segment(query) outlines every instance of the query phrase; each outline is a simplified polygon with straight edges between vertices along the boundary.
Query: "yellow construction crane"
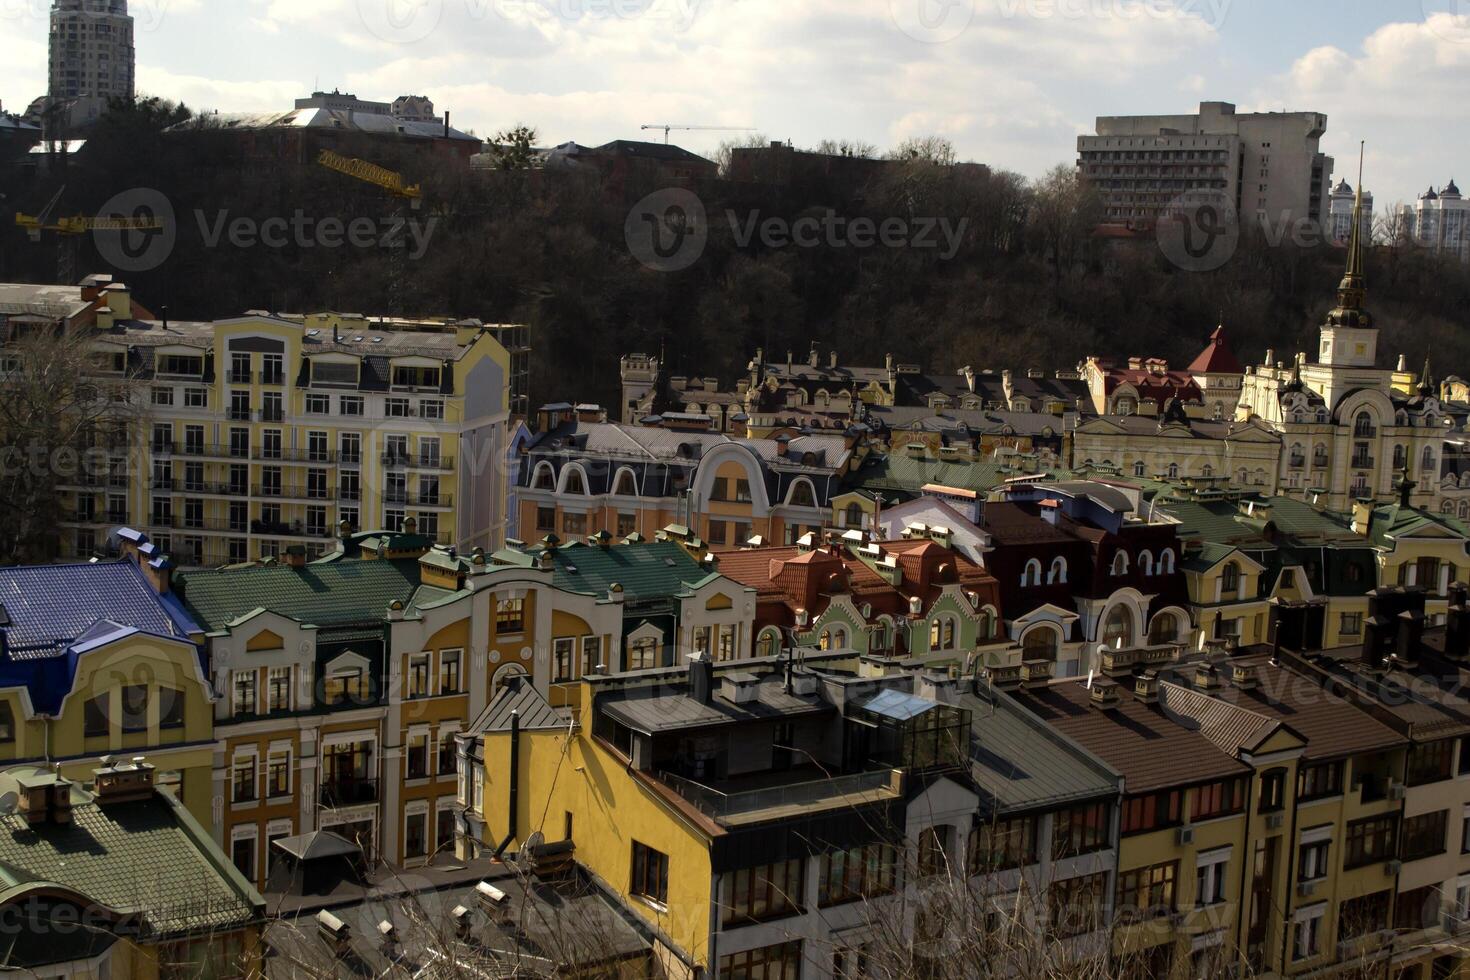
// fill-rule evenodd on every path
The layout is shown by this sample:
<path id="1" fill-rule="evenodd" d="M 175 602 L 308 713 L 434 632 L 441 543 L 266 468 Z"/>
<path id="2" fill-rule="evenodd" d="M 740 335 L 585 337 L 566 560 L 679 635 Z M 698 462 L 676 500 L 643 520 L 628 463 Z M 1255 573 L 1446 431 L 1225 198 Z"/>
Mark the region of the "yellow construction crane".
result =
<path id="1" fill-rule="evenodd" d="M 327 149 L 322 149 L 317 161 L 320 165 L 367 183 L 380 187 L 395 196 L 409 200 L 412 207 L 418 208 L 423 196 L 420 184 L 408 185 L 401 174 L 361 159 L 346 157 Z"/>
<path id="2" fill-rule="evenodd" d="M 76 280 L 76 265 L 79 248 L 79 237 L 97 231 L 134 231 L 163 230 L 164 224 L 156 217 L 88 216 L 82 215 L 49 219 L 65 191 L 64 185 L 53 197 L 39 215 L 30 215 L 20 212 L 15 213 L 15 224 L 26 231 L 28 238 L 34 242 L 40 242 L 45 231 L 63 236 L 64 245 L 60 245 L 58 251 L 58 281 L 69 285 Z"/>
<path id="3" fill-rule="evenodd" d="M 640 126 L 640 130 L 662 130 L 664 134 L 664 143 L 668 145 L 670 132 L 674 130 L 685 131 L 716 131 L 739 132 L 755 132 L 755 128 L 747 127 L 670 124 L 645 124 Z"/>

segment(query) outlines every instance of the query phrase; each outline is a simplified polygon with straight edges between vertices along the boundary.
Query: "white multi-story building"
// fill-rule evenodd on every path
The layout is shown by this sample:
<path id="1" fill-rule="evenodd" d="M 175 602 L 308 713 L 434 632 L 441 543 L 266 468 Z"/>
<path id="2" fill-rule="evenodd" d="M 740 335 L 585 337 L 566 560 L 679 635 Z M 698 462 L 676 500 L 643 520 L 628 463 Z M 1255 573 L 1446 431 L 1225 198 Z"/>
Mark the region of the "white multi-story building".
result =
<path id="1" fill-rule="evenodd" d="M 134 94 L 135 55 L 133 18 L 128 14 L 127 0 L 56 0 L 50 15 L 50 35 L 48 100 L 51 104 L 70 103 L 69 117 L 73 124 L 97 118 L 111 98 L 131 99 Z"/>
<path id="2" fill-rule="evenodd" d="M 1101 193 L 1106 221 L 1149 227 L 1181 200 L 1224 199 L 1242 216 L 1272 221 L 1322 220 L 1333 162 L 1318 149 L 1328 121 L 1325 114 L 1314 112 L 1238 113 L 1231 102 L 1202 102 L 1196 114 L 1097 117 L 1095 135 L 1078 136 L 1079 174 Z"/>
<path id="3" fill-rule="evenodd" d="M 1470 201 L 1463 198 L 1456 183 L 1452 180 L 1438 192 L 1432 187 L 1418 197 L 1415 205 L 1405 205 L 1403 215 L 1405 230 L 1410 239 L 1421 247 L 1454 255 L 1462 261 L 1470 261 Z"/>
<path id="4" fill-rule="evenodd" d="M 1350 236 L 1356 195 L 1354 189 L 1345 179 L 1333 188 L 1330 198 L 1328 221 L 1326 230 L 1329 240 L 1335 243 L 1346 243 Z M 1359 221 L 1359 229 L 1364 241 L 1371 241 L 1373 234 L 1373 194 L 1365 190 L 1362 196 L 1362 211 Z"/>

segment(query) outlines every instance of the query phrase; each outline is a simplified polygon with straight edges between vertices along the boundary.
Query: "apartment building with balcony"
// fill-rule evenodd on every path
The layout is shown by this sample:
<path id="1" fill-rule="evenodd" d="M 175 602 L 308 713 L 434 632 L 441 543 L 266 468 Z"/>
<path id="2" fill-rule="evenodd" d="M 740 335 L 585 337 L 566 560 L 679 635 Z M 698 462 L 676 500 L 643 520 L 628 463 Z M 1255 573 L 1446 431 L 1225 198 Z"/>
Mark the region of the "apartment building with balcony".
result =
<path id="1" fill-rule="evenodd" d="M 467 858 L 490 849 L 507 854 L 540 840 L 561 840 L 635 912 L 660 928 L 667 963 L 714 978 L 756 975 L 819 978 L 846 976 L 859 965 L 893 961 L 892 939 L 934 927 L 922 914 L 951 884 L 983 883 L 996 900 L 1022 876 L 1042 874 L 1054 888 L 1040 925 L 1076 949 L 1097 941 L 1111 876 L 1116 775 L 1060 740 L 1041 750 L 1058 767 L 996 806 L 971 777 L 971 732 L 989 731 L 948 677 L 910 674 L 866 678 L 815 664 L 852 655 L 833 652 L 786 671 L 777 657 L 724 666 L 696 653 L 687 665 L 647 676 L 596 675 L 569 686 L 559 709 L 521 680 L 505 690 L 460 741 Z M 1028 723 L 1013 706 L 987 707 L 1007 712 L 1011 740 L 998 738 L 979 767 L 997 793 L 998 767 L 1019 763 Z M 917 956 L 944 956 L 945 938 L 926 933 Z M 1048 841 L 1033 834 L 1041 822 L 1056 829 Z M 604 807 L 616 799 L 618 820 L 603 819 Z M 998 809 L 1015 824 L 996 824 Z"/>
<path id="2" fill-rule="evenodd" d="M 142 528 L 181 567 L 241 563 L 303 545 L 313 556 L 330 550 L 341 525 L 401 529 L 411 518 L 418 532 L 459 547 L 496 547 L 503 541 L 509 354 L 479 321 L 398 321 L 337 314 L 286 317 L 258 314 L 209 323 L 165 322 L 136 318 L 125 296 L 113 291 L 108 312 L 92 329 L 96 377 L 123 383 L 132 394 L 113 422 L 81 437 L 95 463 L 62 480 L 63 553 L 83 557 L 108 547 L 110 531 L 122 523 Z"/>

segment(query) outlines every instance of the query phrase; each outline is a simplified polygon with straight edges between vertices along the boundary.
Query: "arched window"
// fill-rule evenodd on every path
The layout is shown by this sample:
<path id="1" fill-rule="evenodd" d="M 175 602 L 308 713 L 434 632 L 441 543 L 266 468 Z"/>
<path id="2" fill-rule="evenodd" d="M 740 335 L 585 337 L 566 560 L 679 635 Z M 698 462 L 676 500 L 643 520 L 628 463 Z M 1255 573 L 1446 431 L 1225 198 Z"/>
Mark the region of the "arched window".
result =
<path id="1" fill-rule="evenodd" d="M 1445 500 L 1441 506 L 1441 513 L 1447 515 L 1452 515 L 1455 511 L 1455 505 L 1453 501 Z"/>
<path id="2" fill-rule="evenodd" d="M 1328 455 L 1326 445 L 1320 442 L 1314 445 L 1312 466 L 1319 468 L 1327 466 Z"/>
<path id="3" fill-rule="evenodd" d="M 1266 471 L 1262 468 L 1257 468 L 1254 473 L 1253 478 L 1253 483 L 1257 486 L 1264 486 L 1266 482 Z"/>
<path id="4" fill-rule="evenodd" d="M 803 478 L 798 480 L 792 487 L 789 498 L 790 504 L 794 506 L 807 507 L 814 507 L 816 504 L 814 492 L 810 481 Z"/>
<path id="5" fill-rule="evenodd" d="M 1240 589 L 1240 570 L 1237 562 L 1229 561 L 1223 567 L 1221 573 L 1221 587 L 1222 597 L 1236 597 Z"/>
<path id="6" fill-rule="evenodd" d="M 588 493 L 581 469 L 574 467 L 568 467 L 565 476 L 565 492 L 569 494 L 582 495 Z"/>
<path id="7" fill-rule="evenodd" d="M 1067 563 L 1064 557 L 1058 556 L 1052 560 L 1048 573 L 1047 580 L 1047 584 L 1063 584 L 1067 582 Z"/>
<path id="8" fill-rule="evenodd" d="M 1022 587 L 1038 585 L 1041 583 L 1041 562 L 1037 559 L 1033 558 L 1028 560 L 1024 568 L 1020 583 Z"/>
<path id="9" fill-rule="evenodd" d="M 1023 660 L 1040 660 L 1055 661 L 1059 652 L 1060 636 L 1055 626 L 1048 624 L 1040 624 L 1030 628 L 1022 637 Z"/>
<path id="10" fill-rule="evenodd" d="M 1133 474 L 1137 477 L 1144 477 L 1146 472 L 1145 464 L 1142 460 L 1134 462 L 1133 467 Z"/>
<path id="11" fill-rule="evenodd" d="M 865 513 L 860 505 L 856 503 L 851 503 L 845 509 L 845 526 L 849 528 L 859 528 L 864 526 Z"/>
<path id="12" fill-rule="evenodd" d="M 1121 576 L 1127 574 L 1129 566 L 1127 553 L 1121 550 L 1115 553 L 1111 568 L 1111 574 L 1115 576 Z"/>
<path id="13" fill-rule="evenodd" d="M 1402 444 L 1395 444 L 1393 448 L 1392 467 L 1395 471 L 1400 471 L 1405 468 L 1407 461 L 1406 447 Z"/>
<path id="14" fill-rule="evenodd" d="M 1243 467 L 1238 470 L 1236 477 L 1236 482 L 1238 486 L 1244 486 L 1248 484 L 1249 480 L 1249 473 L 1247 469 Z"/>
<path id="15" fill-rule="evenodd" d="M 1179 638 L 1179 630 L 1177 617 L 1173 614 L 1165 612 L 1155 616 L 1150 624 L 1149 635 L 1149 645 L 1158 646 L 1174 642 Z"/>
<path id="16" fill-rule="evenodd" d="M 930 624 L 930 650 L 951 650 L 956 648 L 956 621 L 951 617 L 936 617 Z"/>
<path id="17" fill-rule="evenodd" d="M 1137 410 L 1137 403 L 1134 398 L 1127 396 L 1121 396 L 1115 400 L 1115 414 L 1122 415 L 1131 415 Z"/>
<path id="18" fill-rule="evenodd" d="M 762 631 L 757 642 L 757 656 L 762 658 L 775 657 L 780 651 L 780 635 L 778 630 L 769 628 Z"/>
<path id="19" fill-rule="evenodd" d="M 978 615 L 977 632 L 977 640 L 984 640 L 992 638 L 994 627 L 994 618 L 992 613 L 988 608 L 980 611 Z"/>
<path id="20" fill-rule="evenodd" d="M 1114 606 L 1104 620 L 1100 641 L 1110 647 L 1117 647 L 1121 643 L 1121 647 L 1132 647 L 1134 640 L 1134 629 L 1133 616 L 1128 607 L 1120 603 Z"/>
<path id="21" fill-rule="evenodd" d="M 832 631 L 832 649 L 844 649 L 848 646 L 846 629 L 838 628 Z"/>
<path id="22" fill-rule="evenodd" d="M 1144 576 L 1148 576 L 1153 574 L 1153 557 L 1149 551 L 1145 550 L 1138 555 L 1138 565 L 1139 573 Z"/>
<path id="23" fill-rule="evenodd" d="M 1434 471 L 1435 465 L 1435 453 L 1432 446 L 1425 446 L 1422 456 L 1422 477 L 1426 480 L 1434 479 L 1436 475 Z"/>
<path id="24" fill-rule="evenodd" d="M 1157 571 L 1158 574 L 1172 574 L 1174 570 L 1175 561 L 1173 549 L 1166 549 L 1160 553 Z"/>
<path id="25" fill-rule="evenodd" d="M 615 483 L 614 494 L 624 496 L 636 496 L 637 492 L 635 476 L 631 470 L 624 469 L 619 471 Z"/>
<path id="26" fill-rule="evenodd" d="M 552 465 L 548 462 L 542 462 L 537 464 L 532 484 L 534 489 L 543 490 L 555 490 L 555 474 Z"/>
<path id="27" fill-rule="evenodd" d="M 1173 480 L 1178 479 L 1180 471 L 1179 464 L 1171 462 L 1166 469 L 1168 479 Z"/>
<path id="28" fill-rule="evenodd" d="M 1305 454 L 1303 444 L 1294 442 L 1290 448 L 1288 465 L 1292 467 L 1302 467 L 1305 463 Z"/>
<path id="29" fill-rule="evenodd" d="M 1465 501 L 1461 501 L 1459 505 L 1458 516 L 1462 519 L 1470 518 L 1470 502 Z"/>
<path id="30" fill-rule="evenodd" d="M 1360 438 L 1368 438 L 1374 436 L 1373 416 L 1367 410 L 1358 412 L 1354 422 L 1354 436 Z"/>
<path id="31" fill-rule="evenodd" d="M 888 651 L 890 646 L 889 624 L 887 618 L 882 618 L 874 625 L 871 636 L 870 649 L 875 652 Z"/>
<path id="32" fill-rule="evenodd" d="M 1204 464 L 1201 468 L 1201 476 L 1205 478 L 1209 478 L 1213 477 L 1213 467 L 1209 464 Z"/>

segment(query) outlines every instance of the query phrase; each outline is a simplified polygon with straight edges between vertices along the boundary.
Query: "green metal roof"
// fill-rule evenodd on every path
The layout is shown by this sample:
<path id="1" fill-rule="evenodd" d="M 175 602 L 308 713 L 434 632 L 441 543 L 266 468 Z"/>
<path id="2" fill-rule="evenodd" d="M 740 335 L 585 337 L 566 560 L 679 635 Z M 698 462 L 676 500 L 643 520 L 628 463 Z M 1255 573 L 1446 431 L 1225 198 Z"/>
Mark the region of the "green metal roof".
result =
<path id="1" fill-rule="evenodd" d="M 383 620 L 390 602 L 398 599 L 406 604 L 419 584 L 419 566 L 414 559 L 347 560 L 324 564 L 308 564 L 299 569 L 281 565 L 186 572 L 176 576 L 177 588 L 192 615 L 209 631 L 221 630 L 230 623 L 260 608 L 320 627 L 359 625 Z"/>
<path id="2" fill-rule="evenodd" d="M 573 543 L 552 549 L 555 587 L 566 591 L 593 594 L 605 594 L 612 584 L 619 584 L 629 600 L 688 593 L 690 587 L 702 583 L 714 574 L 698 562 L 677 542 L 665 541 L 602 547 Z"/>
<path id="3" fill-rule="evenodd" d="M 9 887 L 34 882 L 53 882 L 71 888 L 113 909 L 141 911 L 152 928 L 165 936 L 238 928 L 263 917 L 264 901 L 181 805 L 157 792 L 147 800 L 99 805 L 81 791 L 73 791 L 72 823 L 30 825 L 19 813 L 0 814 L 0 882 Z"/>
<path id="4" fill-rule="evenodd" d="M 1460 537 L 1470 539 L 1470 527 L 1449 515 L 1436 515 L 1423 510 L 1394 503 L 1374 508 L 1369 537 L 1376 546 L 1392 549 L 1393 539 L 1413 532 L 1425 526 L 1436 526 Z"/>
<path id="5" fill-rule="evenodd" d="M 1018 474 L 993 462 L 936 459 L 930 456 L 915 459 L 904 452 L 892 452 L 881 456 L 870 456 L 847 482 L 846 489 L 858 489 L 870 491 L 898 491 L 916 494 L 927 484 L 932 484 L 974 490 L 988 490 L 1000 485 L 1008 478 Z"/>

